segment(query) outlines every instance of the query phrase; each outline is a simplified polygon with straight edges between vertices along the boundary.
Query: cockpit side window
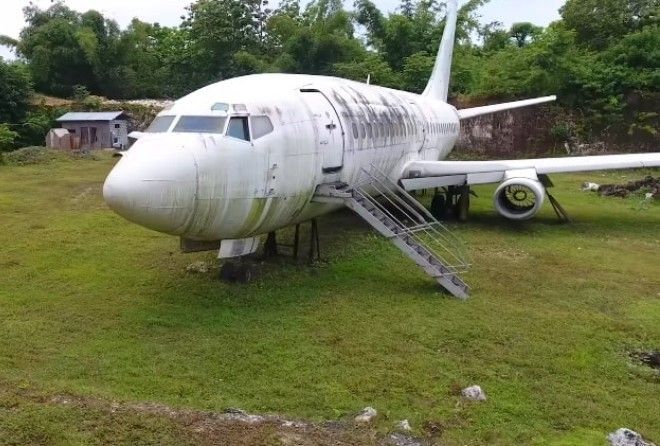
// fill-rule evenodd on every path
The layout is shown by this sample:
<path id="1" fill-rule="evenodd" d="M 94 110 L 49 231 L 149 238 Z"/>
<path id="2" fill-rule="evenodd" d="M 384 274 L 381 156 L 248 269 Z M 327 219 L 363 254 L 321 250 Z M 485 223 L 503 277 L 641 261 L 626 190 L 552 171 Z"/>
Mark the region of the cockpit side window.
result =
<path id="1" fill-rule="evenodd" d="M 152 122 L 145 132 L 146 133 L 165 133 L 170 127 L 176 116 L 157 116 Z"/>
<path id="2" fill-rule="evenodd" d="M 229 125 L 227 131 L 227 136 L 228 136 L 246 141 L 250 141 L 250 134 L 248 122 L 248 117 L 232 117 L 229 122 Z"/>
<path id="3" fill-rule="evenodd" d="M 258 139 L 274 131 L 274 127 L 270 119 L 266 116 L 256 116 L 251 118 L 252 132 L 253 139 Z"/>
<path id="4" fill-rule="evenodd" d="M 212 116 L 181 116 L 181 117 L 175 126 L 172 132 L 191 133 L 206 133 L 219 134 L 223 133 L 226 121 L 226 117 Z"/>

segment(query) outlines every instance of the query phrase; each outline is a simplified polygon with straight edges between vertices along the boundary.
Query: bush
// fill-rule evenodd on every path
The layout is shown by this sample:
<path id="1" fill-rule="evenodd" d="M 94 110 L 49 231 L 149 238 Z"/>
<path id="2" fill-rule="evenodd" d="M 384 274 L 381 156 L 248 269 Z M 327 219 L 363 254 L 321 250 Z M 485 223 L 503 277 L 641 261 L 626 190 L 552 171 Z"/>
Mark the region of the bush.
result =
<path id="1" fill-rule="evenodd" d="M 0 152 L 7 151 L 12 149 L 15 141 L 18 138 L 19 134 L 11 129 L 8 124 L 0 124 Z"/>
<path id="2" fill-rule="evenodd" d="M 28 147 L 5 153 L 3 157 L 4 159 L 4 163 L 8 165 L 21 166 L 47 163 L 53 160 L 57 157 L 56 153 L 45 148 L 36 146 L 34 147 Z"/>

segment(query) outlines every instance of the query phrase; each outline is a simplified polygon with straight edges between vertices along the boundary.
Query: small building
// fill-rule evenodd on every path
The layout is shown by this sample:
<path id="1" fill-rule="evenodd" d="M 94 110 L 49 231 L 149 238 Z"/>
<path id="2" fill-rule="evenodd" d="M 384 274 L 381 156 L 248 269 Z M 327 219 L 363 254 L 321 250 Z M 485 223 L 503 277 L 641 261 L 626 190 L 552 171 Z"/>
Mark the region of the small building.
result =
<path id="1" fill-rule="evenodd" d="M 128 137 L 128 116 L 122 111 L 114 112 L 70 112 L 60 117 L 57 121 L 61 124 L 62 128 L 67 129 L 71 135 L 72 148 L 84 150 L 94 149 L 109 148 L 124 149 L 128 147 L 129 142 Z"/>
<path id="2" fill-rule="evenodd" d="M 46 147 L 52 149 L 62 149 L 69 150 L 73 148 L 71 136 L 70 132 L 66 129 L 62 128 L 56 128 L 50 130 L 46 136 Z"/>

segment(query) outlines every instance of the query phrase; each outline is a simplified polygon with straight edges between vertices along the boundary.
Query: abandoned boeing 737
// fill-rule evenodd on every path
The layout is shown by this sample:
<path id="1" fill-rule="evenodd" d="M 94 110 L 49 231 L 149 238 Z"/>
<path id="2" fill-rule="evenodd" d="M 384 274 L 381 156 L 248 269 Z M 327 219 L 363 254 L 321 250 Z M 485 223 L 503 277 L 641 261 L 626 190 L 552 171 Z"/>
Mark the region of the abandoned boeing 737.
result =
<path id="1" fill-rule="evenodd" d="M 213 242 L 220 246 L 220 258 L 240 257 L 255 252 L 261 235 L 349 206 L 456 297 L 465 298 L 470 290 L 459 275 L 468 267 L 459 242 L 421 205 L 407 191 L 448 187 L 460 191 L 455 197 L 439 197 L 443 200 L 454 199 L 466 210 L 470 185 L 500 182 L 494 196 L 494 206 L 503 217 L 520 220 L 531 218 L 539 211 L 547 195 L 559 213 L 562 209 L 547 193 L 550 173 L 660 166 L 660 153 L 547 159 L 485 161 L 444 161 L 456 143 L 462 119 L 556 100 L 552 97 L 460 110 L 447 103 L 449 81 L 457 18 L 457 0 L 451 0 L 448 7 L 447 23 L 431 78 L 424 93 L 419 95 L 336 78 L 304 75 L 264 74 L 235 78 L 207 86 L 177 101 L 172 107 L 161 112 L 111 172 L 104 185 L 104 197 L 110 208 L 130 221 L 159 232 L 180 236 L 183 246 Z"/>

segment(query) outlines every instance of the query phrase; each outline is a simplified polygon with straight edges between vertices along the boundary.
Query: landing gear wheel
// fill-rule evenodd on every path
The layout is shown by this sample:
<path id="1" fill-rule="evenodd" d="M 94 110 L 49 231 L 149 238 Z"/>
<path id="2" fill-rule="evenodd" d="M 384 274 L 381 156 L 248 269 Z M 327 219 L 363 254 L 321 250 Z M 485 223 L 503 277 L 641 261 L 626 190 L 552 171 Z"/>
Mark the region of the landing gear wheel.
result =
<path id="1" fill-rule="evenodd" d="M 252 282 L 256 275 L 255 266 L 248 262 L 225 262 L 220 269 L 220 279 L 226 282 L 246 284 Z"/>
<path id="2" fill-rule="evenodd" d="M 446 214 L 447 206 L 447 201 L 444 195 L 438 194 L 433 197 L 431 207 L 431 214 L 437 219 L 444 219 Z"/>
<path id="3" fill-rule="evenodd" d="M 233 262 L 226 262 L 221 266 L 220 273 L 220 279 L 226 282 L 235 282 L 236 278 L 238 266 Z"/>
<path id="4" fill-rule="evenodd" d="M 247 263 L 243 263 L 238 266 L 236 273 L 236 281 L 240 283 L 246 284 L 251 283 L 255 275 L 255 271 L 253 265 Z"/>

